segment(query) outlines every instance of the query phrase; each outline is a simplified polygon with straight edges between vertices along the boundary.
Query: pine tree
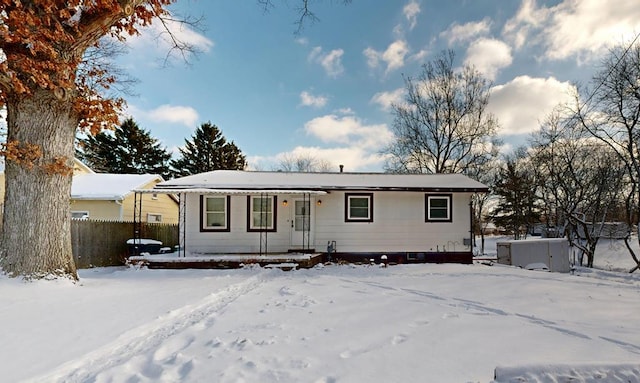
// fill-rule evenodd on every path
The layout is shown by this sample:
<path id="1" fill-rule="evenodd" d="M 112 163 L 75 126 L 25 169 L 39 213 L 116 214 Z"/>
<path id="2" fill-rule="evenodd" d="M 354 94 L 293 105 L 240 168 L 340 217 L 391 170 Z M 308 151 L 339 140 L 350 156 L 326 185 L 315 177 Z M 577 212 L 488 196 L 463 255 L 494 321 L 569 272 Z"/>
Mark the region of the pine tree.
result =
<path id="1" fill-rule="evenodd" d="M 165 178 L 169 177 L 169 161 L 172 154 L 162 147 L 159 141 L 151 136 L 149 132 L 139 127 L 133 119 L 129 118 L 116 128 L 114 132 L 103 131 L 94 136 L 89 136 L 85 139 L 80 139 L 76 153 L 79 159 L 97 172 L 121 174 L 158 174 Z"/>
<path id="2" fill-rule="evenodd" d="M 520 150 L 514 157 L 508 158 L 496 178 L 493 193 L 501 198 L 494 209 L 492 214 L 494 223 L 498 226 L 504 227 L 513 232 L 514 239 L 520 239 L 520 233 L 523 228 L 527 231 L 534 223 L 538 222 L 540 216 L 536 194 L 536 181 L 533 172 L 527 169 L 527 164 L 524 160 L 524 151 Z"/>
<path id="3" fill-rule="evenodd" d="M 217 126 L 208 122 L 201 125 L 195 132 L 190 141 L 186 139 L 184 148 L 180 148 L 180 159 L 170 161 L 173 174 L 177 177 L 184 176 L 221 169 L 230 170 L 243 170 L 246 166 L 246 159 L 237 146 L 232 142 L 227 142 L 222 133 Z"/>

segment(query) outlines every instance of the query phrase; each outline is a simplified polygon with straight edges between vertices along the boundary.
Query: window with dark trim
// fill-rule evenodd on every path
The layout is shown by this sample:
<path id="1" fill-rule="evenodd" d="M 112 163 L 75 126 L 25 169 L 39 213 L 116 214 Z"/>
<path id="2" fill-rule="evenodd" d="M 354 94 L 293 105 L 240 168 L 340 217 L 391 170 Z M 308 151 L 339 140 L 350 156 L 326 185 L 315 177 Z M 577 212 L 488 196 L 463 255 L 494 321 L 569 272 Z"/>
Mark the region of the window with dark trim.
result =
<path id="1" fill-rule="evenodd" d="M 425 197 L 425 222 L 452 222 L 452 194 L 444 194 L 433 195 L 427 194 Z"/>
<path id="2" fill-rule="evenodd" d="M 277 222 L 277 196 L 247 196 L 247 231 L 262 231 L 275 232 L 277 228 L 276 222 Z"/>
<path id="3" fill-rule="evenodd" d="M 230 231 L 230 196 L 208 196 L 200 195 L 200 232 L 226 232 Z"/>
<path id="4" fill-rule="evenodd" d="M 345 193 L 345 222 L 373 222 L 373 193 Z"/>

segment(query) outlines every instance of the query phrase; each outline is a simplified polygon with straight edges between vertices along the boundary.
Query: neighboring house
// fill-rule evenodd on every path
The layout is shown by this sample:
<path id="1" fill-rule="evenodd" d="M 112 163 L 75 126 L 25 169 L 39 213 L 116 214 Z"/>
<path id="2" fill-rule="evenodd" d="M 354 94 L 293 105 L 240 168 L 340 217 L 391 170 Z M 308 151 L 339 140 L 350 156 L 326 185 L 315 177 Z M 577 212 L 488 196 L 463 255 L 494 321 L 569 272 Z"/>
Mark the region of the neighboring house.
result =
<path id="1" fill-rule="evenodd" d="M 136 194 L 134 190 L 152 189 L 156 185 L 164 180 L 159 175 L 115 174 L 93 173 L 74 175 L 72 184 L 70 209 L 72 218 L 81 219 L 116 221 L 134 221 L 134 208 L 138 208 L 136 221 L 147 222 L 178 223 L 178 201 L 172 194 Z"/>
<path id="2" fill-rule="evenodd" d="M 79 160 L 74 157 L 73 171 L 73 175 L 84 174 L 94 174 L 95 172 L 86 165 Z M 3 170 L 0 174 L 0 218 L 3 210 L 5 191 L 6 186 L 5 185 L 5 175 Z"/>
<path id="3" fill-rule="evenodd" d="M 489 189 L 484 185 L 460 174 L 319 173 L 260 172 L 219 170 L 162 182 L 155 186 L 154 192 L 178 194 L 181 202 L 181 247 L 187 255 L 306 252 L 328 252 L 333 257 L 349 260 L 378 259 L 386 254 L 390 262 L 472 262 L 471 236 L 473 232 L 471 213 L 471 198 L 474 193 L 486 193 Z"/>
<path id="4" fill-rule="evenodd" d="M 164 180 L 158 175 L 138 175 L 97 173 L 75 158 L 74 163 L 70 208 L 72 218 L 83 219 L 117 221 L 134 221 L 135 196 L 134 189 L 151 189 L 157 184 Z M 143 203 L 142 214 L 138 221 L 149 222 L 178 223 L 178 201 L 174 195 L 164 194 L 145 194 L 137 196 Z M 5 183 L 4 172 L 0 172 L 0 208 L 4 205 Z"/>

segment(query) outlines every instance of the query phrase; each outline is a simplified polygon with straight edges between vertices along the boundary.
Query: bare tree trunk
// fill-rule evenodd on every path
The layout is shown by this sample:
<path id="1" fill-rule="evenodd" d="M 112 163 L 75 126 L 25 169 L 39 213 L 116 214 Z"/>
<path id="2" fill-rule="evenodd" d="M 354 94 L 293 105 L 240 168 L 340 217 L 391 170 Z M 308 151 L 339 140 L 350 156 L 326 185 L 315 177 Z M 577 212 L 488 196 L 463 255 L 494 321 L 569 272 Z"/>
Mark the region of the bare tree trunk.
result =
<path id="1" fill-rule="evenodd" d="M 71 183 L 71 173 L 59 166 L 50 166 L 61 159 L 70 167 L 73 157 L 73 139 L 78 122 L 70 100 L 57 98 L 51 90 L 37 90 L 31 96 L 8 100 L 7 111 L 8 141 L 40 146 L 43 155 L 35 160 L 32 167 L 7 158 L 5 171 L 6 187 L 3 227 L 1 242 L 0 265 L 7 274 L 14 276 L 24 276 L 28 278 L 42 278 L 50 275 L 66 276 L 77 280 L 77 273 L 72 254 L 70 231 L 70 219 L 69 206 Z"/>

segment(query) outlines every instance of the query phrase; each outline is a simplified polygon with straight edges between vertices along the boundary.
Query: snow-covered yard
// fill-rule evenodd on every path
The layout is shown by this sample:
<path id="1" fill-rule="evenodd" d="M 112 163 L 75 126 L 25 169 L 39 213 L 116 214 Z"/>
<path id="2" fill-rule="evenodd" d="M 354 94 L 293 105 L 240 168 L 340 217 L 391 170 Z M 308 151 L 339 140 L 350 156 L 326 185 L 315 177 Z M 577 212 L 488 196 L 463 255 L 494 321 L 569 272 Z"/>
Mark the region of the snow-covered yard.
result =
<path id="1" fill-rule="evenodd" d="M 0 276 L 0 339 L 1 381 L 78 382 L 492 382 L 495 368 L 521 375 L 528 372 L 528 382 L 545 381 L 544 371 L 554 366 L 575 382 L 640 382 L 640 276 L 613 271 L 579 269 L 574 275 L 522 270 L 506 266 L 418 264 L 387 267 L 337 265 L 287 272 L 257 268 L 237 270 L 154 270 L 127 268 L 81 270 L 81 282 L 76 285 L 66 281 L 41 281 L 29 283 Z M 616 377 L 605 366 L 614 366 Z"/>

